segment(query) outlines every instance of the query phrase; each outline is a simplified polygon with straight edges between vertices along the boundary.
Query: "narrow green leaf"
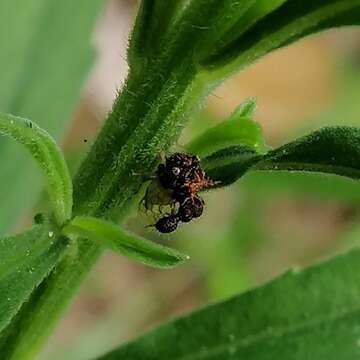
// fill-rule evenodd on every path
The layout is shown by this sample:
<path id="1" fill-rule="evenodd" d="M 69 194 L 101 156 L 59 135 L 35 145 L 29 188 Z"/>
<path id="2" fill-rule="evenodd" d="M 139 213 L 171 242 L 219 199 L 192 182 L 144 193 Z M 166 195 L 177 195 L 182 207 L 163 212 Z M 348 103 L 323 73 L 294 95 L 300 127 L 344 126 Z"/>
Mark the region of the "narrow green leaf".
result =
<path id="1" fill-rule="evenodd" d="M 46 180 L 48 194 L 53 207 L 55 217 L 59 225 L 63 224 L 66 220 L 70 219 L 72 210 L 72 183 L 68 168 L 64 159 L 61 151 L 55 142 L 47 132 L 40 128 L 34 123 L 28 120 L 6 114 L 0 114 L 0 133 L 9 136 L 26 147 L 30 152 L 33 157 L 38 163 L 43 173 Z"/>
<path id="2" fill-rule="evenodd" d="M 0 0 L 0 44 L 1 48 L 0 65 L 0 111 L 35 120 L 39 126 L 46 129 L 57 141 L 64 132 L 65 125 L 70 119 L 84 82 L 94 58 L 94 52 L 90 43 L 92 31 L 103 2 L 98 0 L 38 0 L 34 1 L 20 0 Z M 12 225 L 16 224 L 20 215 L 35 202 L 42 188 L 41 177 L 34 163 L 30 161 L 24 151 L 7 139 L 3 138 L 0 141 L 0 162 L 1 166 L 0 177 L 0 198 L 2 202 L 0 208 L 0 233 L 7 232 Z"/>
<path id="3" fill-rule="evenodd" d="M 103 246 L 137 261 L 153 267 L 164 268 L 172 267 L 188 259 L 189 257 L 180 253 L 174 249 L 163 246 L 124 231 L 118 226 L 109 222 L 99 219 L 93 217 L 77 216 L 64 228 L 64 233 L 70 236 L 74 235 L 90 239 L 97 242 Z"/>
<path id="4" fill-rule="evenodd" d="M 249 118 L 254 110 L 256 103 L 254 98 L 249 98 L 244 102 L 226 119 L 217 125 L 207 130 L 185 146 L 189 152 L 201 156 L 205 156 L 225 147 L 236 145 L 245 145 L 257 152 L 265 152 L 266 146 L 263 137 L 261 126 Z"/>
<path id="5" fill-rule="evenodd" d="M 131 38 L 128 56 L 131 68 L 136 64 L 145 66 L 149 64 L 149 60 L 156 60 L 163 57 L 170 59 L 170 67 L 182 58 L 190 56 L 197 62 L 206 58 L 226 45 L 231 43 L 236 39 L 257 21 L 284 3 L 287 0 L 275 0 L 270 2 L 266 0 L 248 0 L 244 1 L 226 0 L 220 2 L 216 0 L 199 0 L 195 1 L 179 0 L 143 0 L 140 4 L 135 26 Z"/>
<path id="6" fill-rule="evenodd" d="M 0 333 L 4 328 L 16 314 L 19 310 L 21 306 L 30 296 L 33 291 L 51 271 L 58 262 L 66 247 L 66 242 L 62 239 L 55 240 L 55 234 L 46 227 L 43 232 L 35 235 L 43 237 L 37 241 L 41 242 L 49 242 L 52 246 L 38 257 L 36 251 L 30 254 L 29 259 L 18 267 L 16 271 L 1 279 L 0 280 Z"/>
<path id="7" fill-rule="evenodd" d="M 282 146 L 269 152 L 259 161 L 255 165 L 252 169 L 257 170 L 278 170 L 322 172 L 344 176 L 354 179 L 360 179 L 360 128 L 350 127 L 325 127 L 306 136 Z"/>
<path id="8" fill-rule="evenodd" d="M 333 174 L 348 177 L 356 180 L 360 179 L 360 129 L 353 127 L 325 127 L 310 134 L 271 151 L 264 155 L 258 155 L 247 147 L 235 146 L 220 150 L 203 159 L 202 163 L 209 176 L 220 183 L 219 186 L 224 185 L 228 185 L 240 178 L 246 171 L 255 170 L 269 170 L 274 171 L 279 170 L 313 172 L 319 172 Z"/>
<path id="9" fill-rule="evenodd" d="M 237 20 L 237 21 L 228 31 L 224 33 L 221 37 L 214 45 L 210 51 L 210 53 L 214 54 L 223 49 L 225 45 L 229 45 L 235 41 L 258 21 L 263 18 L 270 13 L 274 11 L 288 0 L 256 0 L 245 14 Z M 228 10 L 231 11 L 231 8 Z"/>
<path id="10" fill-rule="evenodd" d="M 204 70 L 208 71 L 214 79 L 221 79 L 232 73 L 237 69 L 242 68 L 269 52 L 295 41 L 307 35 L 326 29 L 338 26 L 355 25 L 360 23 L 360 0 L 320 0 L 305 2 L 301 0 L 276 1 L 277 10 L 267 13 L 267 7 L 260 8 L 260 14 L 253 13 L 250 18 L 243 17 L 245 21 L 244 25 L 249 27 L 246 32 L 240 31 L 240 34 L 230 42 L 224 42 L 222 47 L 214 47 L 212 54 L 203 62 Z M 234 34 L 238 33 L 234 27 Z M 266 16 L 262 15 L 263 10 Z"/>
<path id="11" fill-rule="evenodd" d="M 357 359 L 359 355 L 360 322 L 360 250 L 353 250 L 345 255 L 341 255 L 331 260 L 300 271 L 289 272 L 263 286 L 201 310 L 156 328 L 138 339 L 100 358 L 104 360 L 129 359 L 155 360 L 168 359 L 180 360 L 197 359 L 229 359 L 266 360 L 275 359 L 298 360 L 313 359 L 320 360 Z"/>
<path id="12" fill-rule="evenodd" d="M 0 238 L 0 280 L 16 270 L 31 258 L 36 257 L 47 250 L 50 246 L 51 242 L 48 237 L 42 236 L 46 230 L 51 232 L 50 228 L 45 225 L 36 225 L 30 230 L 19 234 Z"/>
<path id="13" fill-rule="evenodd" d="M 172 25 L 164 41 L 169 46 L 165 53 L 172 58 L 172 64 L 176 63 L 182 58 L 191 57 L 197 62 L 208 55 L 214 44 L 221 39 L 222 35 L 228 31 L 242 17 L 257 0 L 245 0 L 241 1 L 227 0 L 220 1 L 216 0 L 198 0 L 196 1 L 190 1 L 183 7 L 182 11 Z"/>

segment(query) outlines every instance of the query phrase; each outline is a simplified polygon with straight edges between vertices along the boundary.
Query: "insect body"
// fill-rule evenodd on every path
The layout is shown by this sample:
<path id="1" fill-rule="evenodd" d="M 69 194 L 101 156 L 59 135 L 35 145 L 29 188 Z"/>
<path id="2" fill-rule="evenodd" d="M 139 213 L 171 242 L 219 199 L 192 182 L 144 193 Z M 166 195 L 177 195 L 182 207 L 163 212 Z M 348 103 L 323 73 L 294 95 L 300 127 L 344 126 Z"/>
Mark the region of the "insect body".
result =
<path id="1" fill-rule="evenodd" d="M 213 186 L 212 180 L 207 177 L 201 167 L 199 158 L 197 156 L 181 153 L 175 153 L 166 159 L 165 164 L 160 164 L 157 171 L 157 175 L 160 182 L 164 188 L 173 190 L 175 196 L 180 197 L 183 192 L 183 196 L 187 197 L 195 195 L 200 190 Z"/>
<path id="2" fill-rule="evenodd" d="M 192 219 L 200 217 L 203 212 L 204 200 L 197 195 L 196 196 L 185 199 L 183 203 L 180 205 L 178 213 L 179 219 L 183 222 L 190 222 Z"/>
<path id="3" fill-rule="evenodd" d="M 165 159 L 165 163 L 159 164 L 156 174 L 156 180 L 161 187 L 156 191 L 163 194 L 156 201 L 158 205 L 170 205 L 171 213 L 161 218 L 156 222 L 155 227 L 159 232 L 168 233 L 176 230 L 178 223 L 183 222 L 189 222 L 193 219 L 201 216 L 203 211 L 204 203 L 203 199 L 198 194 L 199 191 L 214 186 L 214 182 L 207 176 L 201 167 L 199 157 L 190 154 L 180 153 L 175 153 Z M 150 184 L 143 201 L 147 209 L 155 196 L 154 190 L 151 190 L 155 183 Z M 160 203 L 162 198 L 163 200 L 162 204 Z"/>
<path id="4" fill-rule="evenodd" d="M 161 218 L 156 222 L 155 227 L 159 232 L 164 233 L 169 233 L 175 231 L 177 228 L 178 224 L 180 221 L 179 217 L 175 214 L 170 214 L 172 215 L 165 216 Z"/>

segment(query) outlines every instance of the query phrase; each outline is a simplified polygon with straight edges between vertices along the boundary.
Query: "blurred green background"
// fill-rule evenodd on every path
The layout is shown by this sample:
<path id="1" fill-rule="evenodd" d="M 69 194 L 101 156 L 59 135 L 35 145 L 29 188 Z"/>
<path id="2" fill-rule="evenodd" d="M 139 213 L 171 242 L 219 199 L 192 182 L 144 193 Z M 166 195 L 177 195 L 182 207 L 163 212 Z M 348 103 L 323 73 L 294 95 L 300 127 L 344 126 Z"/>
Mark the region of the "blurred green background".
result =
<path id="1" fill-rule="evenodd" d="M 109 253 L 105 254 L 84 283 L 79 295 L 68 311 L 43 354 L 42 359 L 88 359 L 140 334 L 154 325 L 195 308 L 245 290 L 270 279 L 290 267 L 305 265 L 352 245 L 360 240 L 360 188 L 358 183 L 335 176 L 277 173 L 251 173 L 229 188 L 205 194 L 206 208 L 203 216 L 194 223 L 183 225 L 174 235 L 160 236 L 153 230 L 145 227 L 152 220 L 134 212 L 126 226 L 150 239 L 171 244 L 191 255 L 190 262 L 172 270 L 154 270 Z M 127 70 L 125 56 L 128 33 L 136 10 L 136 0 L 80 1 L 75 4 L 68 0 L 57 7 L 55 1 L 40 1 L 24 9 L 25 0 L 14 1 L 24 10 L 19 13 L 9 11 L 17 4 L 9 0 L 0 3 L 0 18 L 17 18 L 19 27 L 9 27 L 0 20 L 0 43 L 3 49 L 1 57 L 0 110 L 28 117 L 39 123 L 61 141 L 73 172 L 88 149 L 126 75 Z M 267 143 L 276 146 L 324 125 L 360 125 L 360 31 L 353 28 L 328 32 L 309 38 L 269 55 L 228 81 L 210 95 L 202 111 L 191 119 L 178 144 L 179 148 L 189 140 L 231 113 L 236 106 L 248 96 L 256 96 L 258 104 L 254 119 L 262 125 Z M 32 207 L 41 185 L 40 176 L 25 152 L 18 155 L 23 162 L 12 157 L 13 151 L 1 138 L 0 151 L 1 215 L 0 230 L 20 229 L 30 224 L 32 214 L 46 205 L 45 195 Z M 93 58 L 90 41 L 98 55 Z M 11 185 L 3 185 L 11 178 Z M 34 191 L 29 191 L 29 180 Z"/>

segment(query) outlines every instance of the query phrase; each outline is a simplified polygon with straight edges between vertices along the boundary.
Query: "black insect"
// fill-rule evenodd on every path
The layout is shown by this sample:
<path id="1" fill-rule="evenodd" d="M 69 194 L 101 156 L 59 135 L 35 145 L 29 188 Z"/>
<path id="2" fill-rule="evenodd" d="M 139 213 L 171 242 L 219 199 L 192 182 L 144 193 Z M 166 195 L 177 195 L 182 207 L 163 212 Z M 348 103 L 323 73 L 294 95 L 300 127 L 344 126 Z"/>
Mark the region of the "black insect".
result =
<path id="1" fill-rule="evenodd" d="M 176 230 L 180 220 L 179 216 L 175 214 L 165 216 L 161 218 L 156 222 L 155 227 L 159 232 L 164 233 L 168 233 L 172 232 Z"/>
<path id="2" fill-rule="evenodd" d="M 157 175 L 160 182 L 165 189 L 170 189 L 174 190 L 182 186 L 190 181 L 194 177 L 194 173 L 201 170 L 199 158 L 197 156 L 181 153 L 173 153 L 170 157 L 166 158 L 165 164 L 159 164 L 157 171 Z"/>
<path id="3" fill-rule="evenodd" d="M 180 206 L 178 212 L 179 219 L 183 222 L 190 222 L 192 219 L 197 218 L 201 216 L 203 212 L 204 203 L 203 199 L 200 196 L 196 195 L 194 197 L 190 197 L 186 199 L 185 200 Z"/>
<path id="4" fill-rule="evenodd" d="M 156 222 L 155 227 L 159 232 L 165 233 L 174 232 L 180 222 L 186 223 L 202 215 L 204 206 L 204 201 L 198 194 L 199 191 L 214 186 L 214 182 L 207 176 L 201 166 L 199 158 L 194 155 L 183 153 L 174 153 L 165 159 L 165 162 L 159 165 L 156 174 L 156 179 L 149 187 L 143 200 L 146 208 L 149 209 L 155 198 L 158 205 L 169 205 L 171 208 L 171 215 L 167 215 L 161 218 Z"/>

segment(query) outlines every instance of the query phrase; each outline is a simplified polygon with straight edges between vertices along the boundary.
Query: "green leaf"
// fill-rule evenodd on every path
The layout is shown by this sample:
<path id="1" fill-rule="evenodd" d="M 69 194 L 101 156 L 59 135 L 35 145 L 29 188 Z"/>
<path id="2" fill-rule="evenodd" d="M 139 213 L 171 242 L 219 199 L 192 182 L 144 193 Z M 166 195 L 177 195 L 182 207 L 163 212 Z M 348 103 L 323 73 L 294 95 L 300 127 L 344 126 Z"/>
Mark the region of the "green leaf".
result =
<path id="1" fill-rule="evenodd" d="M 212 53 L 216 53 L 220 49 L 224 48 L 224 44 L 229 44 L 233 42 L 241 36 L 250 28 L 260 20 L 270 13 L 274 11 L 288 0 L 255 0 L 249 10 L 242 17 L 238 19 L 236 23 L 225 33 L 223 35 L 216 43 L 212 49 Z"/>
<path id="2" fill-rule="evenodd" d="M 183 11 L 174 22 L 171 29 L 166 39 L 169 49 L 168 54 L 171 50 L 171 55 L 181 54 L 183 56 L 191 56 L 197 62 L 207 56 L 217 42 L 223 43 L 222 35 L 231 30 L 256 2 L 255 0 L 244 0 L 240 2 L 233 0 L 224 0 L 220 2 L 216 0 L 197 0 L 195 1 L 189 1 L 187 5 L 183 7 Z"/>
<path id="3" fill-rule="evenodd" d="M 72 210 L 72 182 L 67 165 L 60 149 L 50 135 L 31 121 L 5 114 L 0 113 L 0 133 L 9 136 L 26 147 L 30 152 L 33 157 L 38 163 L 46 180 L 48 194 L 53 207 L 55 217 L 59 225 L 62 225 L 66 220 L 70 219 Z"/>
<path id="4" fill-rule="evenodd" d="M 360 179 L 360 129 L 353 127 L 347 127 L 325 127 L 310 134 L 271 151 L 264 155 L 257 155 L 248 148 L 238 146 L 223 149 L 207 157 L 202 160 L 203 165 L 210 177 L 224 185 L 228 185 L 240 178 L 246 171 L 255 170 L 268 170 L 273 171 L 280 170 L 314 172 L 319 172 L 333 174 L 348 177 L 355 180 Z"/>
<path id="5" fill-rule="evenodd" d="M 64 132 L 66 122 L 70 119 L 84 82 L 94 58 L 94 52 L 90 45 L 91 33 L 103 2 L 96 0 L 80 0 L 75 2 L 71 0 L 38 0 L 34 1 L 20 0 L 1 0 L 0 5 L 0 44 L 1 48 L 0 67 L 0 111 L 35 120 L 39 126 L 46 129 L 55 139 L 59 139 Z M 34 163 L 30 161 L 25 152 L 16 145 L 6 139 L 0 139 L 0 156 L 1 160 L 0 183 L 0 197 L 2 201 L 0 211 L 0 233 L 4 232 L 17 222 L 25 207 L 33 205 L 41 189 L 41 177 Z M 31 178 L 31 187 L 28 183 Z"/>
<path id="6" fill-rule="evenodd" d="M 201 156 L 205 156 L 222 148 L 234 145 L 245 145 L 257 152 L 265 152 L 266 146 L 263 137 L 261 126 L 253 121 L 250 117 L 255 108 L 256 103 L 254 98 L 249 98 L 242 103 L 230 116 L 219 124 L 207 130 L 185 146 L 189 152 Z"/>
<path id="7" fill-rule="evenodd" d="M 45 231 L 45 225 L 36 225 L 30 230 L 19 234 L 0 238 L 0 280 L 17 269 L 25 263 L 29 261 L 29 258 L 37 257 L 48 249 L 51 243 L 49 237 L 43 235 Z M 49 227 L 48 232 L 51 231 Z"/>
<path id="8" fill-rule="evenodd" d="M 38 238 L 31 241 L 41 243 L 48 242 L 51 246 L 39 256 L 37 249 L 31 250 L 29 257 L 26 261 L 20 260 L 15 271 L 0 279 L 0 290 L 1 294 L 0 301 L 0 333 L 4 328 L 17 313 L 22 305 L 30 296 L 33 291 L 51 271 L 57 263 L 66 248 L 66 243 L 64 239 L 55 241 L 55 235 L 52 229 L 50 231 L 48 226 L 41 226 L 27 235 L 20 235 L 20 239 L 13 238 L 14 241 L 23 240 L 25 236 L 28 242 L 31 242 L 30 236 L 33 235 Z"/>
<path id="9" fill-rule="evenodd" d="M 293 42 L 307 35 L 329 28 L 340 26 L 360 24 L 360 0 L 318 0 L 306 2 L 302 0 L 272 1 L 268 6 L 262 1 L 254 5 L 245 16 L 228 31 L 219 42 L 220 46 L 214 46 L 210 54 L 203 62 L 203 69 L 215 79 L 221 79 L 231 74 L 236 70 L 249 64 L 269 52 Z M 240 25 L 240 30 L 236 28 Z"/>
<path id="10" fill-rule="evenodd" d="M 103 246 L 137 261 L 153 267 L 164 268 L 170 268 L 190 258 L 173 249 L 160 245 L 124 231 L 118 226 L 106 221 L 92 217 L 84 216 L 77 216 L 62 230 L 69 236 L 74 235 L 92 240 L 97 242 Z"/>
<path id="11" fill-rule="evenodd" d="M 344 176 L 354 179 L 360 179 L 360 128 L 350 127 L 325 127 L 306 136 L 278 148 L 266 154 L 260 161 L 256 163 L 253 169 L 260 170 L 316 171 Z"/>
<path id="12" fill-rule="evenodd" d="M 100 358 L 104 360 L 129 359 L 155 360 L 168 359 L 243 359 L 252 360 L 283 359 L 290 360 L 311 359 L 322 360 L 357 359 L 359 354 L 360 328 L 358 324 L 360 320 L 360 250 L 353 250 L 345 255 L 341 255 L 331 260 L 300 271 L 292 271 L 263 286 L 170 322 L 155 329 L 141 337 Z"/>

